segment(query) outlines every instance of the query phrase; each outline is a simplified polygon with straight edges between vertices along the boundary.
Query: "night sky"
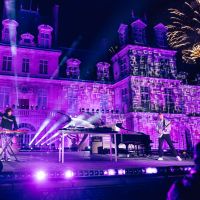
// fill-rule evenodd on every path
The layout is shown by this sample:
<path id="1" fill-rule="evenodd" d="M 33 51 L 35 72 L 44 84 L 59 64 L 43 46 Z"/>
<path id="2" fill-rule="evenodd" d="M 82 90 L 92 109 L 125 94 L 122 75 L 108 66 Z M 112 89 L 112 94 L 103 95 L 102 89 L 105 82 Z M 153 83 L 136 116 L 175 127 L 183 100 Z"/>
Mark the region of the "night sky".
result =
<path id="1" fill-rule="evenodd" d="M 70 56 L 79 57 L 83 62 L 83 66 L 88 74 L 94 69 L 95 63 L 101 60 L 109 60 L 111 56 L 109 49 L 112 46 L 117 46 L 117 31 L 120 23 L 122 22 L 131 24 L 131 11 L 134 10 L 135 16 L 143 18 L 146 16 L 146 18 L 150 28 L 162 21 L 166 26 L 169 22 L 168 8 L 172 7 L 176 7 L 180 8 L 184 2 L 183 0 L 32 0 L 32 9 L 39 7 L 41 18 L 41 22 L 52 24 L 53 12 L 53 5 L 56 4 L 60 5 L 59 22 L 58 46 L 62 48 L 65 47 L 70 48 L 74 45 Z M 193 76 L 200 71 L 200 68 L 198 64 L 194 65 L 187 65 L 182 63 L 180 54 L 178 57 L 178 70 L 188 71 Z M 20 1 L 26 2 L 27 7 L 29 0 L 18 0 L 16 4 L 16 11 L 20 5 Z M 3 2 L 1 2 L 1 14 L 3 10 L 2 8 Z M 151 34 L 149 39 L 151 40 Z M 67 54 L 68 49 L 66 51 Z"/>

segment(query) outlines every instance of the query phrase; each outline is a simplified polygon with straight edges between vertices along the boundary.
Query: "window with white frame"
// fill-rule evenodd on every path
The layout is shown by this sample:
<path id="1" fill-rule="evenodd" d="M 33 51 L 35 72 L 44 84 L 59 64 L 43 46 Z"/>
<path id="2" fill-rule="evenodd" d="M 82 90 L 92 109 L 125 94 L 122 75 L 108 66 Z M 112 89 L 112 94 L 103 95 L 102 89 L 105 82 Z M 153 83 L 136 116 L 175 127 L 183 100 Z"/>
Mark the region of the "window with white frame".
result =
<path id="1" fill-rule="evenodd" d="M 172 112 L 174 111 L 175 105 L 174 100 L 174 96 L 173 89 L 171 88 L 165 88 L 165 104 L 167 112 L 171 113 Z"/>
<path id="2" fill-rule="evenodd" d="M 48 61 L 46 60 L 40 60 L 39 67 L 39 73 L 42 74 L 48 74 Z"/>
<path id="3" fill-rule="evenodd" d="M 38 104 L 37 104 L 39 109 L 43 109 L 47 107 L 47 90 L 45 89 L 39 89 L 38 92 Z"/>
<path id="4" fill-rule="evenodd" d="M 40 45 L 43 47 L 49 48 L 50 46 L 50 35 L 45 33 L 41 33 L 40 37 L 41 35 L 40 41 Z"/>
<path id="5" fill-rule="evenodd" d="M 9 28 L 5 28 L 4 31 L 4 40 L 3 38 L 4 42 L 9 42 L 10 41 Z"/>
<path id="6" fill-rule="evenodd" d="M 0 87 L 0 108 L 4 108 L 9 105 L 9 94 L 10 92 L 8 87 Z"/>
<path id="7" fill-rule="evenodd" d="M 12 57 L 10 56 L 3 56 L 2 66 L 2 70 L 5 71 L 11 71 L 12 69 Z"/>
<path id="8" fill-rule="evenodd" d="M 150 108 L 150 91 L 149 87 L 143 86 L 140 87 L 141 95 L 141 107 L 145 109 L 147 112 Z"/>
<path id="9" fill-rule="evenodd" d="M 29 73 L 30 60 L 26 58 L 23 58 L 22 63 L 22 72 L 27 73 Z"/>

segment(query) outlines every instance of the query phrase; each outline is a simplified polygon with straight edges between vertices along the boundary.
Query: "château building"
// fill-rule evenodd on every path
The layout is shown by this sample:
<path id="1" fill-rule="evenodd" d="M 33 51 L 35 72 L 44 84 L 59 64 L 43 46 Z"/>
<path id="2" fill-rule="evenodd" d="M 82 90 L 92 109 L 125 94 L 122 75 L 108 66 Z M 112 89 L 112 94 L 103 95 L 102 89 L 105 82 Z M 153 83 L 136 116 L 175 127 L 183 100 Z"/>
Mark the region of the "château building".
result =
<path id="1" fill-rule="evenodd" d="M 123 126 L 135 132 L 142 132 L 150 135 L 154 149 L 158 146 L 157 142 L 158 138 L 155 128 L 158 112 L 164 112 L 166 117 L 172 121 L 172 137 L 177 149 L 183 149 L 187 147 L 188 142 L 187 137 L 195 144 L 200 138 L 200 119 L 199 115 L 200 111 L 200 86 L 194 85 L 188 85 L 180 78 L 184 78 L 184 74 L 177 74 L 176 61 L 176 51 L 168 49 L 166 38 L 167 28 L 161 23 L 155 26 L 152 30 L 154 34 L 154 46 L 150 47 L 148 42 L 146 29 L 148 25 L 140 19 L 136 19 L 130 24 L 121 24 L 118 30 L 120 49 L 112 58 L 111 62 L 109 63 L 103 61 L 96 64 L 97 72 L 97 80 L 91 81 L 81 80 L 80 71 L 80 67 L 84 60 L 81 60 L 77 57 L 67 59 L 65 64 L 66 68 L 66 79 L 59 77 L 59 59 L 62 54 L 61 50 L 52 48 L 52 37 L 54 30 L 50 25 L 42 24 L 38 25 L 38 35 L 25 32 L 19 36 L 18 33 L 21 24 L 14 20 L 8 19 L 2 21 L 2 27 L 0 49 L 0 111 L 3 111 L 8 106 L 13 108 L 20 128 L 24 128 L 29 130 L 29 134 L 20 136 L 20 145 L 27 145 L 35 138 L 32 144 L 40 145 L 39 141 L 45 134 L 46 138 L 43 141 L 51 137 L 55 133 L 62 122 L 63 116 L 58 113 L 65 113 L 73 117 L 81 116 L 85 113 L 94 117 L 98 115 L 107 126 L 112 125 L 118 122 L 123 122 Z M 114 81 L 110 80 L 110 68 L 113 67 L 113 73 Z"/>

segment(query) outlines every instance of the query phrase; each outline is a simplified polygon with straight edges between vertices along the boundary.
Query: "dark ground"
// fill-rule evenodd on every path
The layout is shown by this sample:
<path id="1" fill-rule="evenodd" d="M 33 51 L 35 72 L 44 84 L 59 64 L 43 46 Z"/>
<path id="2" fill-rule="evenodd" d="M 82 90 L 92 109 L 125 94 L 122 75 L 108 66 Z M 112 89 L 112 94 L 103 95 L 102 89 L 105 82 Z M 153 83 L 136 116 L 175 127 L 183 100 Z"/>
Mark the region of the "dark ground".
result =
<path id="1" fill-rule="evenodd" d="M 149 199 L 160 200 L 165 199 L 170 186 L 173 182 L 182 176 L 167 176 L 151 175 L 149 176 L 142 176 L 100 177 L 90 177 L 74 178 L 70 180 L 50 180 L 43 182 L 37 182 L 33 180 L 18 182 L 11 182 L 0 185 L 0 199 L 3 200 L 19 200 L 33 200 L 41 199 L 52 200 L 50 199 L 60 200 L 127 200 L 131 199 L 136 200 Z M 4 163 L 4 172 L 19 172 L 34 171 L 41 169 L 48 171 L 63 171 L 67 169 L 78 170 L 89 170 L 93 169 L 97 170 L 129 168 L 150 167 L 179 166 L 192 165 L 192 161 L 177 162 L 174 158 L 169 157 L 165 157 L 165 161 L 160 162 L 156 160 L 156 157 L 146 158 L 121 158 L 117 163 L 109 161 L 108 156 L 94 156 L 91 158 L 87 152 L 69 152 L 65 153 L 65 163 L 63 164 L 58 163 L 58 153 L 54 152 L 49 153 L 41 152 L 23 152 L 18 155 L 19 162 L 14 162 Z"/>

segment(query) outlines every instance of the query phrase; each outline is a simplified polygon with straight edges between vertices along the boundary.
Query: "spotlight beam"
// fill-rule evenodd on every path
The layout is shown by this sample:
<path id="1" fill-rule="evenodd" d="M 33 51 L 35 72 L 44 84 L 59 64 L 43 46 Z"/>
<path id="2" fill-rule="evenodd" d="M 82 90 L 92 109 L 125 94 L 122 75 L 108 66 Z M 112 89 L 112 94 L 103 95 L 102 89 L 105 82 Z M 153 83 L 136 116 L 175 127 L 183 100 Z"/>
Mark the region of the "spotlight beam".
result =
<path id="1" fill-rule="evenodd" d="M 77 125 L 75 126 L 84 125 L 86 127 L 88 127 L 93 128 L 94 126 L 89 122 L 85 120 L 83 120 L 83 115 L 81 115 L 76 118 L 72 118 L 72 121 L 66 125 L 61 128 L 67 128 L 69 126 L 74 125 L 72 126 Z M 59 131 L 57 132 L 49 138 L 44 142 L 43 141 L 42 145 L 48 142 L 61 134 L 60 133 Z"/>
<path id="2" fill-rule="evenodd" d="M 30 146 L 40 134 L 49 123 L 50 123 L 51 119 L 49 118 L 45 120 L 44 121 L 37 132 L 34 137 L 29 144 Z"/>
<path id="3" fill-rule="evenodd" d="M 66 117 L 62 117 L 59 121 L 54 124 L 49 130 L 49 132 L 48 130 L 46 134 L 45 134 L 37 141 L 36 145 L 37 145 L 46 137 L 52 132 L 58 128 L 58 126 L 66 121 Z"/>
<path id="4" fill-rule="evenodd" d="M 59 139 L 59 137 L 54 140 L 46 144 L 49 145 L 55 142 Z"/>

